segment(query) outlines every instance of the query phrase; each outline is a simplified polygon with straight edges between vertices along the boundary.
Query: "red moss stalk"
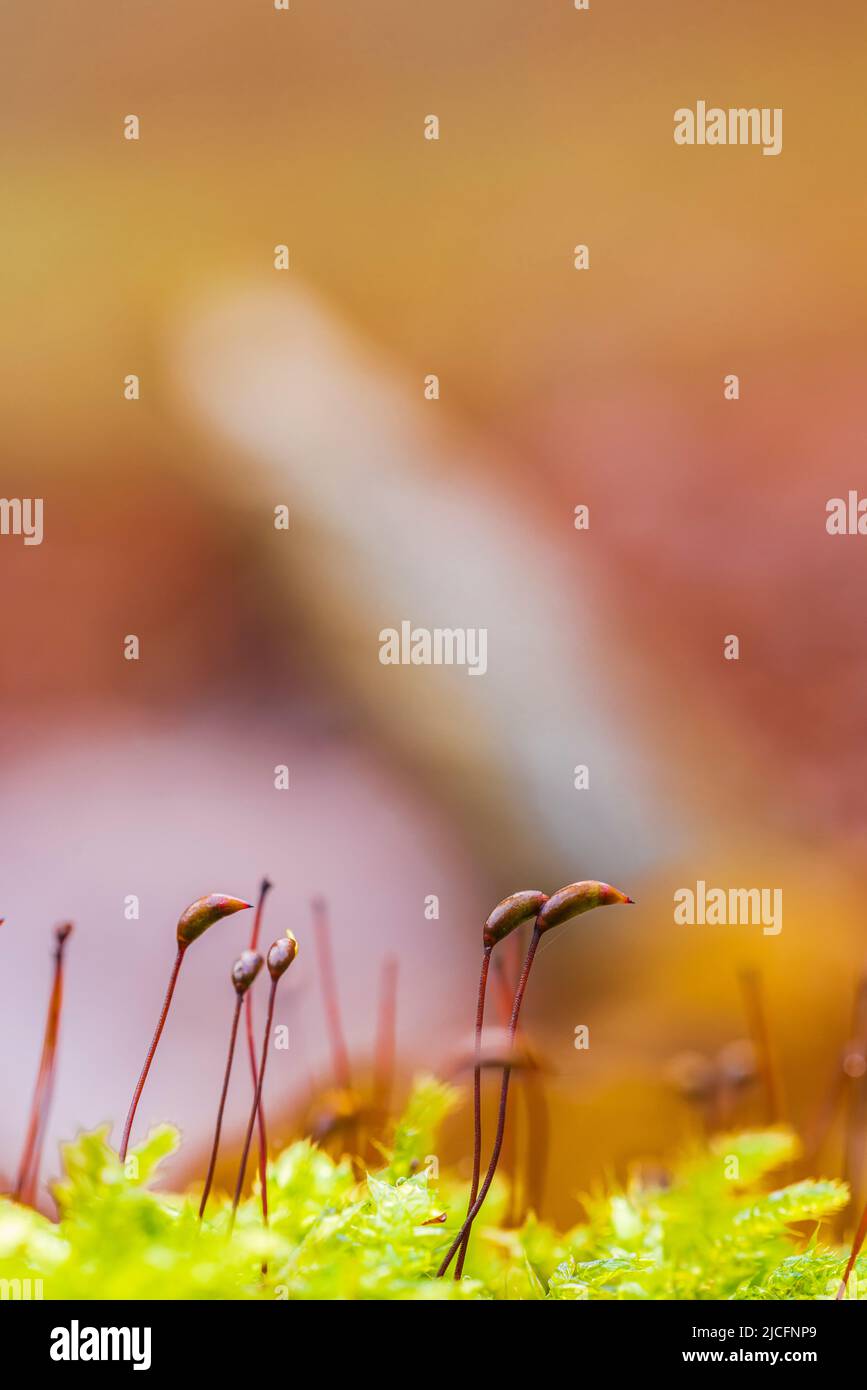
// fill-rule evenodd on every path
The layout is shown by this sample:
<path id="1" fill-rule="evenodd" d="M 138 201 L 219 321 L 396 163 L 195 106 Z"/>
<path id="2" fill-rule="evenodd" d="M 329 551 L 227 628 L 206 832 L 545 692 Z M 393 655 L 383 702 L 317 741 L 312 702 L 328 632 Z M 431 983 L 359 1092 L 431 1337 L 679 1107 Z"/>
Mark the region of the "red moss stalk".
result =
<path id="1" fill-rule="evenodd" d="M 236 961 L 232 970 L 232 983 L 237 995 L 233 1013 L 228 1054 L 207 1175 L 199 1209 L 199 1221 L 203 1217 L 212 1183 L 218 1154 L 222 1123 L 233 1061 L 241 1008 L 245 998 L 249 998 L 249 990 L 263 964 L 262 957 L 255 952 L 247 950 Z M 267 1225 L 267 1209 L 264 1208 L 264 1218 Z"/>
<path id="2" fill-rule="evenodd" d="M 593 908 L 620 903 L 632 903 L 632 899 L 610 885 L 594 881 L 582 881 L 567 886 L 547 900 L 537 911 L 533 931 L 514 998 L 508 1033 L 508 1049 L 512 1051 L 520 1013 L 527 984 L 539 941 L 544 932 Z M 458 1250 L 462 1250 L 493 1181 L 499 1161 L 505 1131 L 511 1063 L 507 1063 L 503 1070 L 495 1140 L 486 1176 L 461 1228 L 441 1264 L 436 1277 L 443 1277 Z M 500 937 L 485 930 L 485 944 Z"/>
<path id="3" fill-rule="evenodd" d="M 297 956 L 298 944 L 293 934 L 288 930 L 284 937 L 274 942 L 268 952 L 267 963 L 271 981 L 261 1059 L 259 1063 L 257 1085 L 249 1117 L 233 1201 L 230 1225 L 230 1233 L 233 1228 L 243 1188 L 253 1129 L 261 1099 L 278 982 Z"/>
<path id="4" fill-rule="evenodd" d="M 494 946 L 508 938 L 513 941 L 513 933 L 526 921 L 533 920 L 548 898 L 540 890 L 523 890 L 501 901 L 489 916 L 483 928 L 483 957 L 477 999 L 474 1039 L 473 1114 L 474 1120 L 473 1169 L 467 1211 L 467 1219 L 477 1198 L 481 1171 L 482 1119 L 481 1114 L 481 1049 L 489 967 Z M 461 1278 L 468 1247 L 470 1232 L 468 1228 L 462 1242 L 455 1272 L 455 1279 Z"/>
<path id="5" fill-rule="evenodd" d="M 258 1159 L 263 1218 L 266 1225 L 268 1220 L 266 1170 L 267 1172 L 267 1140 L 264 1104 L 260 1101 L 257 1111 L 258 1145 Z M 258 1073 L 254 1035 L 252 1000 L 252 995 L 248 992 L 245 1003 L 245 1019 L 248 1054 L 250 1063 L 253 1089 L 255 1094 L 258 1084 Z M 249 945 L 250 952 L 257 952 L 265 899 L 273 885 L 267 878 L 262 878 Z"/>
<path id="6" fill-rule="evenodd" d="M 867 1233 L 867 1205 L 865 1205 L 853 1242 L 852 1248 L 843 1278 L 836 1295 L 837 1302 L 844 1298 L 849 1278 L 853 1270 Z"/>
<path id="7" fill-rule="evenodd" d="M 176 932 L 178 949 L 157 1026 L 146 1056 L 144 1065 L 135 1088 L 125 1123 L 119 1154 L 121 1162 L 125 1161 L 133 1122 L 137 1108 L 168 1014 L 180 970 L 187 948 L 213 924 L 224 917 L 251 906 L 245 901 L 219 894 L 215 894 L 197 900 L 186 909 L 178 921 Z"/>
<path id="8" fill-rule="evenodd" d="M 337 1086 L 347 1091 L 351 1089 L 351 1067 L 341 1019 L 331 943 L 327 908 L 323 898 L 317 896 L 312 903 L 312 907 L 318 965 L 328 1032 L 331 1046 L 334 1076 Z"/>
<path id="9" fill-rule="evenodd" d="M 68 923 L 56 929 L 55 936 L 54 969 L 39 1066 L 33 1096 L 27 1133 L 20 1161 L 14 1193 L 15 1200 L 33 1203 L 35 1195 L 47 1123 L 54 1086 L 57 1049 L 63 997 L 64 946 L 72 932 L 72 925 Z"/>

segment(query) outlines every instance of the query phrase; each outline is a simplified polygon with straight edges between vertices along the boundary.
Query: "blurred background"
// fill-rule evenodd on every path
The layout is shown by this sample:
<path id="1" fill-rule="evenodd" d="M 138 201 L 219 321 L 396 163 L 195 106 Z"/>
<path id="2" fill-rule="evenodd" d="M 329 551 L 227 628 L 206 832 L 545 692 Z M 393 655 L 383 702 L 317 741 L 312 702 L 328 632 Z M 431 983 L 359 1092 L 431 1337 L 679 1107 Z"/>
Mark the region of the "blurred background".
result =
<path id="1" fill-rule="evenodd" d="M 344 1027 L 356 1058 L 372 1052 L 382 962 L 396 959 L 398 1087 L 418 1067 L 448 1071 L 470 1041 L 483 918 L 506 893 L 598 876 L 634 895 L 637 907 L 588 917 L 546 940 L 527 1000 L 526 1033 L 545 1060 L 553 1119 L 547 1212 L 568 1220 L 580 1189 L 637 1158 L 663 1155 L 695 1119 L 670 1079 L 670 1060 L 687 1049 L 709 1054 L 749 1031 L 738 971 L 759 970 L 787 1114 L 809 1123 L 851 1029 L 852 998 L 865 961 L 862 858 L 867 816 L 865 552 L 859 539 L 827 537 L 824 505 L 863 479 L 865 342 L 864 7 L 851 3 L 597 4 L 577 13 L 569 0 L 295 1 L 281 14 L 266 0 L 94 0 L 86 6 L 3 6 L 2 495 L 44 498 L 44 544 L 1 537 L 0 900 L 4 1030 L 0 1171 L 14 1169 L 34 1079 L 50 980 L 52 924 L 72 918 L 61 1062 L 45 1167 L 55 1173 L 59 1137 L 124 1115 L 173 959 L 175 919 L 191 899 L 215 890 L 253 899 L 263 873 L 274 881 L 262 939 L 293 928 L 302 953 L 278 1010 L 293 1039 L 268 1076 L 277 1139 L 331 1065 L 309 921 L 313 894 L 328 899 Z M 186 969 L 135 1128 L 169 1117 L 184 1128 L 193 1171 L 211 1132 L 230 1021 L 230 963 L 250 931 L 243 913 L 203 937 Z M 783 154 L 674 146 L 673 111 L 696 103 L 783 107 Z M 695 883 L 783 889 L 783 930 L 674 926 L 672 894 Z M 488 673 L 379 664 L 379 631 L 401 624 L 488 629 Z M 239 1067 L 226 1124 L 235 1138 L 246 1117 L 248 1078 Z M 447 1135 L 449 1157 L 467 1163 L 467 1113 Z M 740 401 L 723 400 L 725 374 L 740 375 Z M 726 634 L 740 636 L 740 661 L 722 660 Z M 590 246 L 590 271 L 572 268 L 576 243 Z M 140 116 L 141 140 L 122 138 L 127 114 Z M 140 637 L 140 661 L 123 659 L 125 635 Z M 140 375 L 140 400 L 124 399 L 127 374 Z M 289 246 L 289 271 L 273 269 L 277 244 Z M 590 530 L 574 529 L 577 505 L 590 506 Z M 428 114 L 440 118 L 440 140 L 423 139 Z M 576 765 L 589 767 L 590 789 L 574 789 Z M 289 767 L 289 790 L 274 789 L 275 766 Z M 273 528 L 277 505 L 289 506 L 289 530 Z"/>

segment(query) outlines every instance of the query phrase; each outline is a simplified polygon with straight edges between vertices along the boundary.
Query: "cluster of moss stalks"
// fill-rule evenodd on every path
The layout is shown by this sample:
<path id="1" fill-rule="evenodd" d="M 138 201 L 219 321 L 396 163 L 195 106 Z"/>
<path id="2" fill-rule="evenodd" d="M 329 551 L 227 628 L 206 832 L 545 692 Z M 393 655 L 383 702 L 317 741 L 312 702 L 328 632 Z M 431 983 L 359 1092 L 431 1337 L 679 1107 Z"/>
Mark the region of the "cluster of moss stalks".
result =
<path id="1" fill-rule="evenodd" d="M 529 1215 L 517 1230 L 500 1225 L 509 1205 L 508 1183 L 496 1178 L 460 1281 L 435 1278 L 444 1250 L 466 1211 L 467 1187 L 448 1174 L 435 1178 L 436 1133 L 443 1119 L 461 1100 L 456 1089 L 424 1076 L 417 1081 L 379 1169 L 359 1177 L 349 1160 L 333 1158 L 308 1140 L 295 1142 L 268 1164 L 269 1224 L 263 1225 L 258 1187 L 239 1205 L 232 1234 L 230 1196 L 214 1191 L 206 1218 L 199 1221 L 200 1187 L 184 1194 L 153 1190 L 160 1163 L 178 1148 L 178 1132 L 166 1126 L 155 1130 L 121 1162 L 103 1130 L 83 1135 L 62 1149 L 64 1175 L 53 1189 L 59 1212 L 58 1223 L 11 1199 L 0 1199 L 0 1273 L 8 1296 L 78 1299 L 814 1299 L 835 1298 L 846 1252 L 823 1241 L 822 1228 L 849 1200 L 844 1183 L 808 1180 L 774 1189 L 771 1175 L 797 1155 L 797 1139 L 787 1128 L 723 1136 L 682 1155 L 656 1186 L 636 1181 L 616 1190 L 581 1196 L 585 1220 L 563 1233 Z M 848 1297 L 867 1296 L 867 1257 L 861 1256 L 848 1283 Z"/>
<path id="2" fill-rule="evenodd" d="M 505 1217 L 515 1209 L 508 1183 L 497 1172 L 518 1016 L 541 933 L 596 907 L 633 901 L 607 884 L 584 880 L 549 896 L 534 890 L 511 895 L 496 907 L 483 928 L 483 961 L 476 1016 L 473 1172 L 469 1190 L 433 1158 L 440 1124 L 461 1099 L 458 1090 L 428 1076 L 417 1080 L 401 1119 L 384 1126 L 390 1141 L 374 1145 L 382 1160 L 368 1167 L 302 1139 L 269 1161 L 261 1092 L 277 983 L 298 950 L 290 931 L 267 952 L 271 986 L 261 1057 L 257 1060 L 249 1031 L 253 1097 L 234 1197 L 211 1188 L 241 1008 L 263 963 L 255 949 L 267 883 L 262 885 L 250 946 L 235 962 L 231 977 L 235 993 L 229 1051 L 210 1163 L 204 1185 L 184 1194 L 154 1189 L 159 1166 L 178 1146 L 178 1132 L 166 1125 L 129 1147 L 136 1108 L 159 1042 L 186 949 L 212 923 L 251 905 L 216 894 L 190 905 L 177 924 L 177 953 L 158 1024 L 133 1096 L 119 1153 L 110 1148 L 107 1129 L 81 1135 L 62 1149 L 64 1176 L 53 1188 L 59 1219 L 50 1221 L 32 1205 L 54 1074 L 62 992 L 62 958 L 69 927 L 58 933 L 54 981 L 36 1090 L 16 1191 L 0 1202 L 0 1278 L 5 1296 L 59 1299 L 618 1299 L 822 1299 L 867 1296 L 865 1259 L 856 1240 L 850 1256 L 824 1239 L 824 1227 L 850 1200 L 846 1182 L 805 1180 L 774 1188 L 773 1175 L 798 1157 L 798 1139 L 781 1124 L 754 1132 L 712 1134 L 651 1181 L 639 1177 L 618 1189 L 581 1196 L 582 1221 L 560 1233 L 530 1213 L 516 1226 Z M 481 1182 L 480 1051 L 488 966 L 494 946 L 528 921 L 533 929 L 512 1005 L 496 1132 L 486 1173 Z M 259 1164 L 251 1195 L 243 1198 L 246 1161 L 258 1120 Z M 456 1258 L 455 1279 L 442 1277 Z"/>

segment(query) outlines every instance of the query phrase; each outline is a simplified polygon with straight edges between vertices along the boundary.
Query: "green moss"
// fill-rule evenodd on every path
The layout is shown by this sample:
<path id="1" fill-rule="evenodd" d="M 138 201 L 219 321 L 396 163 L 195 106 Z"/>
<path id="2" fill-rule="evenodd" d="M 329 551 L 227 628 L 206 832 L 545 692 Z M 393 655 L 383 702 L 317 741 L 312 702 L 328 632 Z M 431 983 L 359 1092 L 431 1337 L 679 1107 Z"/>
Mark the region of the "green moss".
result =
<path id="1" fill-rule="evenodd" d="M 466 1188 L 445 1175 L 438 1179 L 432 1157 L 437 1127 L 457 1102 L 457 1092 L 430 1078 L 419 1079 L 380 1169 L 358 1184 L 348 1162 L 337 1162 L 305 1140 L 282 1151 L 269 1167 L 270 1228 L 265 1231 L 256 1194 L 240 1205 L 234 1235 L 228 1236 L 229 1198 L 215 1193 L 205 1222 L 199 1225 L 194 1197 L 150 1190 L 160 1164 L 178 1146 L 178 1133 L 167 1126 L 153 1131 L 122 1166 L 101 1129 L 63 1147 L 65 1177 L 55 1188 L 59 1223 L 9 1201 L 0 1201 L 0 1279 L 41 1279 L 45 1299 L 559 1299 L 797 1299 L 834 1297 L 846 1253 L 821 1242 L 821 1223 L 846 1205 L 846 1186 L 832 1181 L 802 1181 L 774 1189 L 769 1177 L 796 1156 L 798 1142 L 789 1130 L 722 1136 L 707 1150 L 683 1155 L 664 1188 L 631 1187 L 584 1199 L 588 1221 L 563 1234 L 531 1217 L 520 1230 L 503 1230 L 496 1224 L 505 1207 L 505 1188 L 496 1183 L 475 1232 L 463 1282 L 433 1277 L 466 1207 Z M 866 1255 L 857 1262 L 861 1297 L 867 1297 Z M 809 1235 L 792 1230 L 810 1222 Z"/>

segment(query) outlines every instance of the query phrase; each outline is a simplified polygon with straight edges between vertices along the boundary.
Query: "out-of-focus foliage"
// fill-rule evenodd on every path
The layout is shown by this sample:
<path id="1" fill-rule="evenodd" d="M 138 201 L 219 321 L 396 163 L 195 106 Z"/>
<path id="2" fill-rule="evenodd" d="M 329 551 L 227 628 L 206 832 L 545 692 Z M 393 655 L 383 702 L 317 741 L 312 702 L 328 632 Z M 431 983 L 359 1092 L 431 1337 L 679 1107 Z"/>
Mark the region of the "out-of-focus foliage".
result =
<path id="1" fill-rule="evenodd" d="M 530 1217 L 519 1231 L 498 1228 L 506 1193 L 496 1183 L 475 1234 L 463 1281 L 433 1277 L 465 1209 L 466 1188 L 438 1175 L 434 1147 L 437 1126 L 456 1103 L 455 1090 L 424 1077 L 414 1089 L 381 1169 L 358 1183 L 348 1162 L 337 1162 L 305 1140 L 285 1149 L 269 1168 L 270 1227 L 265 1230 L 256 1193 L 242 1203 L 230 1237 L 228 1197 L 215 1193 L 204 1222 L 199 1224 L 195 1196 L 152 1192 L 148 1186 L 163 1159 L 177 1147 L 178 1134 L 167 1126 L 156 1130 L 121 1165 L 103 1130 L 83 1135 L 64 1149 L 65 1179 L 55 1188 L 59 1223 L 9 1201 L 0 1202 L 0 1279 L 40 1281 L 44 1298 L 295 1299 L 778 1299 L 834 1297 L 845 1254 L 819 1242 L 819 1225 L 846 1205 L 847 1189 L 834 1181 L 802 1181 L 773 1190 L 767 1178 L 796 1155 L 796 1140 L 788 1130 L 724 1136 L 709 1149 L 691 1154 L 658 1186 L 631 1184 L 626 1189 L 583 1199 L 588 1221 L 563 1235 Z M 867 1256 L 860 1258 L 851 1292 L 867 1298 Z"/>
<path id="2" fill-rule="evenodd" d="M 671 1175 L 669 1186 L 641 1188 L 586 1202 L 591 1221 L 571 1234 L 569 1254 L 550 1278 L 550 1296 L 568 1299 L 735 1299 L 826 1298 L 835 1296 L 841 1276 L 841 1251 L 823 1247 L 819 1240 L 819 1224 L 845 1207 L 849 1195 L 844 1183 L 803 1181 L 768 1191 L 767 1176 L 797 1156 L 797 1142 L 790 1130 L 774 1130 L 717 1137 L 707 1151 L 686 1157 Z M 797 1235 L 792 1227 L 809 1222 L 808 1234 Z M 861 1277 L 867 1275 L 867 1261 L 858 1261 Z"/>

